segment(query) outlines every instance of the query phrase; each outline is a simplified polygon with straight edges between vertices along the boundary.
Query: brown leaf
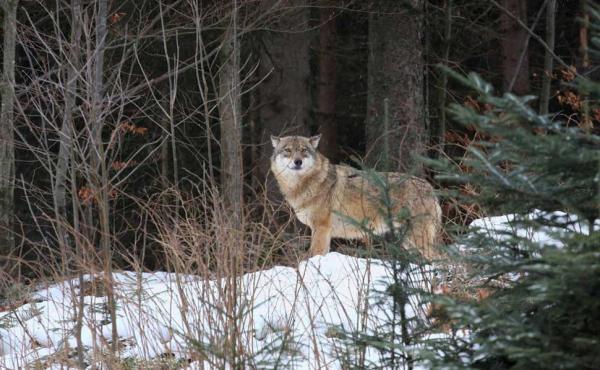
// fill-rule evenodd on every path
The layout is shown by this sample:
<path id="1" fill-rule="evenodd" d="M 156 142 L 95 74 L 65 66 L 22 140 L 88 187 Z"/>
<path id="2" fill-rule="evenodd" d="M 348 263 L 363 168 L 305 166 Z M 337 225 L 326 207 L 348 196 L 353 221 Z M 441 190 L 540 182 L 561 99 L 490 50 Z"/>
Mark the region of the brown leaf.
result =
<path id="1" fill-rule="evenodd" d="M 126 162 L 120 161 L 116 161 L 112 163 L 111 167 L 113 170 L 117 170 L 117 171 L 125 168 L 128 167 L 128 163 Z"/>
<path id="2" fill-rule="evenodd" d="M 92 190 L 88 187 L 81 187 L 78 191 L 78 196 L 80 200 L 83 204 L 87 204 L 91 203 L 94 197 L 93 194 Z"/>
<path id="3" fill-rule="evenodd" d="M 127 133 L 133 133 L 133 134 L 142 136 L 146 134 L 148 130 L 148 128 L 138 126 L 132 123 L 126 122 L 128 121 L 123 121 L 118 126 L 121 131 Z"/>
<path id="4" fill-rule="evenodd" d="M 576 76 L 576 67 L 572 65 L 568 68 L 569 69 L 565 68 L 560 71 L 561 75 L 561 79 L 568 82 L 573 80 Z"/>
<path id="5" fill-rule="evenodd" d="M 581 110 L 581 104 L 582 104 L 580 96 L 571 91 L 566 91 L 560 95 L 556 96 L 558 101 L 561 105 L 566 105 L 570 106 L 572 110 L 577 111 Z"/>
<path id="6" fill-rule="evenodd" d="M 118 12 L 109 16 L 109 22 L 111 25 L 116 23 L 120 21 L 122 17 L 126 15 L 126 13 L 122 12 Z"/>

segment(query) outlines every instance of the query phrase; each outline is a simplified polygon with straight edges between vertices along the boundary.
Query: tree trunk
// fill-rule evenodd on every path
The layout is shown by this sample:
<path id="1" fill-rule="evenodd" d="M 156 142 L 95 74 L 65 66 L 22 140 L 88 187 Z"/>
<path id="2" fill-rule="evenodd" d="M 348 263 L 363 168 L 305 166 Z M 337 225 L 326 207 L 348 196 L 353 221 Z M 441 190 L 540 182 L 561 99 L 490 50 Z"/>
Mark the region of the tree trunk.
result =
<path id="1" fill-rule="evenodd" d="M 518 24 L 518 22 L 507 14 L 508 11 L 527 25 L 527 2 L 520 0 L 502 0 L 502 6 L 504 9 L 500 15 L 502 62 L 503 88 L 506 91 L 512 91 L 518 94 L 522 95 L 529 92 L 529 61 L 527 49 L 528 39 L 528 34 L 526 30 Z"/>
<path id="2" fill-rule="evenodd" d="M 439 104 L 438 110 L 439 112 L 439 119 L 436 125 L 436 131 L 434 135 L 436 147 L 434 154 L 437 157 L 441 157 L 445 150 L 445 138 L 447 123 L 446 109 L 448 81 L 448 73 L 442 72 L 440 77 Z M 453 0 L 445 0 L 444 3 L 445 17 L 443 41 L 443 58 L 442 62 L 445 66 L 449 66 L 449 61 L 451 48 L 452 26 L 452 22 Z"/>
<path id="3" fill-rule="evenodd" d="M 367 123 L 366 127 L 367 149 L 366 162 L 382 170 L 419 171 L 414 155 L 423 154 L 425 149 L 425 127 L 423 85 L 424 66 L 422 37 L 423 33 L 423 0 L 409 0 L 404 7 L 400 7 L 397 2 L 375 1 L 377 7 L 369 16 L 368 94 L 367 101 Z"/>
<path id="4" fill-rule="evenodd" d="M 0 116 L 0 158 L 0 257 L 9 256 L 15 249 L 15 240 L 13 231 L 14 209 L 14 179 L 15 175 L 14 138 L 14 127 L 15 69 L 16 25 L 16 16 L 18 0 L 5 0 L 2 5 L 4 16 L 3 30 L 4 34 L 3 51 L 3 71 L 1 91 L 2 96 Z"/>
<path id="5" fill-rule="evenodd" d="M 161 170 L 161 185 L 164 190 L 168 189 L 170 185 L 169 179 L 170 177 L 170 163 L 169 138 L 169 134 L 167 130 L 168 126 L 168 122 L 165 122 L 161 132 L 162 139 L 161 140 L 160 158 Z"/>
<path id="6" fill-rule="evenodd" d="M 555 41 L 555 24 L 556 4 L 556 0 L 549 0 L 546 10 L 546 29 L 545 40 L 550 50 L 546 50 L 544 60 L 544 69 L 542 77 L 542 86 L 540 96 L 540 109 L 539 107 L 540 114 L 544 115 L 548 114 L 548 107 L 549 101 L 553 67 L 553 57 L 551 53 L 554 49 Z"/>
<path id="7" fill-rule="evenodd" d="M 230 23 L 225 33 L 220 52 L 221 66 L 219 73 L 219 106 L 221 137 L 220 143 L 221 153 L 221 179 L 224 200 L 233 218 L 234 224 L 238 229 L 241 225 L 241 219 L 243 208 L 243 177 L 241 140 L 242 136 L 241 123 L 241 98 L 240 75 L 240 48 L 237 27 L 237 4 L 234 4 L 231 13 Z"/>
<path id="8" fill-rule="evenodd" d="M 220 64 L 218 93 L 219 103 L 221 164 L 221 180 L 224 204 L 231 223 L 231 231 L 235 236 L 232 240 L 241 240 L 239 236 L 243 228 L 243 184 L 242 149 L 241 145 L 242 135 L 240 63 L 240 39 L 238 31 L 238 16 L 239 8 L 236 0 L 234 0 L 228 17 L 229 23 L 224 33 L 219 52 Z M 234 369 L 245 368 L 240 332 L 239 321 L 240 310 L 239 297 L 240 292 L 237 277 L 240 273 L 244 254 L 242 242 L 225 243 L 222 247 L 224 263 L 228 270 L 227 276 L 224 288 L 228 296 L 226 300 L 225 309 L 227 320 L 225 338 L 225 357 Z"/>
<path id="9" fill-rule="evenodd" d="M 106 104 L 104 97 L 104 55 L 106 47 L 107 36 L 108 0 L 98 0 L 96 12 L 94 66 L 93 75 L 91 117 L 89 124 L 91 124 L 91 138 L 92 148 L 90 169 L 95 172 L 88 174 L 92 180 L 92 189 L 96 197 L 98 222 L 99 226 L 100 245 L 103 255 L 105 279 L 108 309 L 111 321 L 111 330 L 113 339 L 117 337 L 116 300 L 113 290 L 114 284 L 112 273 L 112 259 L 109 194 L 110 188 L 106 158 L 106 149 L 102 137 L 105 119 L 104 119 Z M 111 341 L 111 356 L 115 356 L 118 351 L 118 341 Z M 88 222 L 92 222 L 91 218 Z"/>
<path id="10" fill-rule="evenodd" d="M 580 30 L 579 34 L 580 48 L 581 62 L 579 70 L 582 74 L 587 72 L 590 67 L 589 40 L 590 17 L 587 2 L 587 0 L 580 0 L 581 15 Z M 583 94 L 582 98 L 581 115 L 579 126 L 582 129 L 586 132 L 591 132 L 593 128 L 593 123 L 590 114 L 589 94 Z"/>
<path id="11" fill-rule="evenodd" d="M 102 138 L 102 132 L 104 125 L 103 109 L 104 105 L 104 53 L 106 45 L 107 30 L 106 21 L 108 15 L 107 0 L 99 0 L 96 18 L 96 26 L 95 35 L 96 39 L 94 65 L 91 118 L 92 150 L 93 152 L 91 156 L 92 164 L 91 168 L 94 172 L 91 176 L 94 187 L 94 192 L 98 197 L 97 202 L 101 245 L 104 255 L 107 270 L 110 269 L 111 252 L 109 235 L 110 235 L 108 194 L 108 177 L 105 159 L 105 150 Z"/>
<path id="12" fill-rule="evenodd" d="M 580 6 L 582 17 L 580 24 L 580 30 L 579 35 L 580 41 L 581 67 L 585 70 L 590 67 L 589 42 L 588 38 L 590 22 L 589 10 L 587 4 L 588 0 L 580 0 Z"/>
<path id="13" fill-rule="evenodd" d="M 336 106 L 336 59 L 335 55 L 336 37 L 336 27 L 335 12 L 334 8 L 324 7 L 319 10 L 320 20 L 319 41 L 319 82 L 317 92 L 317 120 L 319 127 L 319 131 L 322 135 L 319 146 L 322 153 L 331 160 L 337 160 L 337 134 L 335 118 Z"/>
<path id="14" fill-rule="evenodd" d="M 270 157 L 272 152 L 270 135 L 297 134 L 309 135 L 310 109 L 310 93 L 308 81 L 310 75 L 309 56 L 310 36 L 308 32 L 309 10 L 306 0 L 294 1 L 295 8 L 286 9 L 284 13 L 279 16 L 276 23 L 269 26 L 270 31 L 264 31 L 261 35 L 262 47 L 260 51 L 260 61 L 258 73 L 261 78 L 267 78 L 258 86 L 259 106 L 258 122 L 261 132 L 261 157 L 257 173 L 261 182 L 265 179 L 269 169 Z M 269 0 L 262 3 L 265 7 L 265 12 L 279 11 L 280 2 Z"/>
<path id="15" fill-rule="evenodd" d="M 80 63 L 80 42 L 82 30 L 81 20 L 82 16 L 80 0 L 71 0 L 71 34 L 70 38 L 68 60 L 65 64 L 66 72 L 66 80 L 64 92 L 64 112 L 62 125 L 59 134 L 59 140 L 60 144 L 56 168 L 56 175 L 53 194 L 55 203 L 55 211 L 58 222 L 57 228 L 59 235 L 59 241 L 65 248 L 69 245 L 67 233 L 63 225 L 67 222 L 67 205 L 66 200 L 68 165 L 71 158 L 71 148 L 73 136 L 73 111 L 75 107 L 78 74 L 78 70 Z"/>

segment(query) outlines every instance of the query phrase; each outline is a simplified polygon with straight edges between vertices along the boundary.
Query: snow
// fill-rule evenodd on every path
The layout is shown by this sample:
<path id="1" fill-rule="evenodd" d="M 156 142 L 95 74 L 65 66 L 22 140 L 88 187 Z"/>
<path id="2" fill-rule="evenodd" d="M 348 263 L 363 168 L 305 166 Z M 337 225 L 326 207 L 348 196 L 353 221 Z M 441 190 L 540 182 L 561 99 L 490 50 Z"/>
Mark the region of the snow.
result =
<path id="1" fill-rule="evenodd" d="M 535 210 L 529 214 L 523 215 L 512 214 L 483 218 L 474 220 L 469 226 L 473 233 L 482 233 L 496 240 L 501 241 L 506 240 L 509 236 L 514 234 L 542 246 L 562 246 L 562 242 L 557 238 L 571 232 L 587 235 L 589 228 L 586 222 L 581 222 L 577 216 L 560 211 L 548 212 Z M 567 227 L 561 227 L 541 225 L 536 221 L 543 221 L 550 225 L 553 223 Z M 600 221 L 597 221 L 594 227 L 600 226 Z M 528 226 L 527 223 L 533 223 Z"/>
<path id="2" fill-rule="evenodd" d="M 383 261 L 357 258 L 336 253 L 313 257 L 294 268 L 279 266 L 234 278 L 208 279 L 196 276 L 161 272 L 150 273 L 124 272 L 113 273 L 112 279 L 115 283 L 117 339 L 113 338 L 106 295 L 99 288 L 94 296 L 89 289 L 91 282 L 101 287 L 104 275 L 84 275 L 85 286 L 80 289 L 78 278 L 51 285 L 32 293 L 25 305 L 0 313 L 0 369 L 38 368 L 69 369 L 75 362 L 65 362 L 64 357 L 74 359 L 78 342 L 76 333 L 77 309 L 81 297 L 84 307 L 79 342 L 85 347 L 85 364 L 101 368 L 112 339 L 119 341 L 121 360 L 149 361 L 169 355 L 174 359 L 191 359 L 187 369 L 228 368 L 218 354 L 230 330 L 237 326 L 239 342 L 256 368 L 272 368 L 273 361 L 282 361 L 283 368 L 302 369 L 343 369 L 345 360 L 353 357 L 339 332 L 372 334 L 388 330 L 401 330 L 389 327 L 392 302 L 382 293 L 393 280 L 392 271 Z M 471 225 L 473 232 L 486 232 L 500 239 L 504 237 L 503 232 L 515 228 L 515 214 L 475 220 Z M 559 230 L 518 226 L 520 235 L 541 243 L 556 244 Z M 432 272 L 412 268 L 402 279 L 412 281 L 411 285 L 428 291 Z M 413 293 L 406 307 L 407 317 L 424 321 L 426 308 Z M 381 364 L 382 354 L 369 347 L 364 356 L 366 363 Z M 234 285 L 236 290 L 237 312 L 227 312 Z M 199 359 L 197 355 L 202 346 L 214 345 L 206 358 Z M 556 212 L 542 217 L 571 217 L 567 214 Z M 586 232 L 585 227 L 574 225 L 572 231 Z M 429 338 L 438 338 L 444 335 L 438 333 Z M 530 217 L 542 215 L 538 211 Z"/>
<path id="3" fill-rule="evenodd" d="M 333 329 L 355 332 L 372 333 L 386 324 L 386 307 L 375 304 L 392 278 L 389 270 L 381 261 L 356 258 L 336 253 L 329 253 L 300 263 L 297 268 L 277 266 L 271 269 L 247 274 L 237 280 L 239 316 L 237 322 L 245 348 L 253 354 L 255 363 L 269 363 L 282 358 L 286 367 L 295 369 L 342 368 L 339 357 L 345 346 Z M 191 358 L 195 343 L 215 343 L 223 340 L 223 335 L 231 325 L 224 312 L 228 286 L 226 279 L 208 280 L 194 276 L 163 273 L 143 273 L 122 272 L 113 274 L 117 299 L 117 331 L 122 348 L 121 358 L 150 359 L 169 353 L 179 358 Z M 77 343 L 75 333 L 76 309 L 80 295 L 79 280 L 73 279 L 40 290 L 31 295 L 30 302 L 14 310 L 0 313 L 0 368 L 15 369 L 31 366 L 39 360 L 49 369 L 61 368 L 49 360 L 49 356 L 69 350 L 74 353 Z M 105 296 L 85 295 L 83 299 L 85 308 L 80 342 L 86 348 L 107 348 L 112 340 L 112 330 Z M 408 316 L 413 318 L 421 308 L 414 295 L 407 308 Z M 101 351 L 88 351 L 88 363 L 101 361 Z M 289 353 L 282 353 L 277 349 L 285 338 L 288 342 Z M 85 275 L 84 282 L 101 281 L 102 276 Z M 377 363 L 379 354 L 368 351 L 367 359 Z M 421 273 L 413 272 L 411 279 L 421 280 Z M 192 362 L 189 368 L 201 368 L 200 362 Z M 213 368 L 212 363 L 205 364 L 207 368 Z"/>

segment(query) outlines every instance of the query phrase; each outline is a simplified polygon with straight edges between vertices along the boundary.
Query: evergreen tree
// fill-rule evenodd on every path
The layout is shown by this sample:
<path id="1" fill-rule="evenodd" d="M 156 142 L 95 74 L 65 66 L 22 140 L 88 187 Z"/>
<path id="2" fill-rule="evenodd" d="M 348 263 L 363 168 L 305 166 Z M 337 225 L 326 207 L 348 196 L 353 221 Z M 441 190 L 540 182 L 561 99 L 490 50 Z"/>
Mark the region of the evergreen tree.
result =
<path id="1" fill-rule="evenodd" d="M 460 239 L 454 255 L 460 256 L 453 264 L 466 266 L 473 288 L 486 294 L 479 298 L 467 301 L 449 297 L 440 297 L 435 301 L 447 311 L 449 324 L 459 336 L 423 341 L 426 350 L 421 353 L 433 367 L 455 368 L 516 369 L 595 369 L 600 363 L 600 235 L 597 221 L 600 210 L 600 137 L 536 113 L 530 106 L 533 96 L 520 97 L 507 93 L 502 96 L 495 95 L 491 86 L 473 73 L 466 77 L 447 71 L 475 92 L 485 109 L 454 105 L 448 110 L 456 121 L 476 129 L 484 139 L 469 146 L 463 163 L 468 167 L 467 171 L 454 167 L 448 160 L 428 161 L 441 172 L 440 179 L 459 183 L 467 183 L 477 189 L 476 195 L 464 196 L 463 201 L 477 203 L 490 215 L 507 215 L 505 226 L 488 229 L 472 227 Z M 577 85 L 584 86 L 591 102 L 600 94 L 600 85 L 581 77 Z M 533 231 L 538 237 L 531 239 Z"/>

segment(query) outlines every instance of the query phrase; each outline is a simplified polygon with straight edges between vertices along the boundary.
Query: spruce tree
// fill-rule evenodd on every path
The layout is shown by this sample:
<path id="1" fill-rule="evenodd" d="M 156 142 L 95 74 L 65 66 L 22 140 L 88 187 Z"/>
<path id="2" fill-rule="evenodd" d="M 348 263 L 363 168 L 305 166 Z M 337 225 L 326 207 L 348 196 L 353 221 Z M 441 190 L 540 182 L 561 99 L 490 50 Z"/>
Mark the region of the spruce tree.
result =
<path id="1" fill-rule="evenodd" d="M 470 145 L 463 161 L 468 170 L 456 168 L 448 159 L 427 162 L 440 171 L 439 179 L 459 184 L 468 184 L 476 190 L 475 195 L 462 196 L 462 201 L 476 203 L 489 215 L 507 215 L 505 225 L 488 228 L 471 227 L 462 234 L 452 255 L 458 256 L 450 265 L 465 266 L 473 289 L 486 293 L 478 299 L 466 300 L 442 295 L 435 300 L 447 313 L 450 326 L 457 335 L 421 341 L 426 349 L 420 353 L 431 367 L 502 369 L 597 369 L 600 363 L 600 233 L 598 220 L 600 209 L 600 137 L 546 116 L 539 115 L 531 107 L 533 96 L 495 95 L 492 86 L 475 74 L 464 76 L 446 71 L 475 92 L 484 109 L 453 104 L 448 110 L 455 121 L 478 131 L 483 139 Z M 590 103 L 600 95 L 600 85 L 580 76 L 574 85 L 585 88 Z"/>
<path id="2" fill-rule="evenodd" d="M 454 121 L 478 132 L 479 140 L 468 147 L 460 166 L 448 159 L 424 160 L 425 164 L 437 171 L 439 180 L 455 185 L 446 193 L 467 203 L 477 204 L 488 217 L 497 216 L 495 222 L 486 224 L 480 222 L 454 231 L 455 243 L 448 247 L 448 256 L 435 266 L 448 266 L 449 283 L 465 282 L 462 290 L 473 293 L 458 297 L 451 294 L 430 295 L 408 279 L 416 267 L 428 266 L 403 247 L 405 229 L 395 230 L 391 238 L 375 239 L 388 254 L 383 264 L 391 267 L 393 278 L 387 289 L 380 292 L 382 307 L 388 307 L 390 313 L 402 312 L 410 306 L 410 298 L 416 295 L 429 300 L 447 316 L 432 322 L 419 315 L 411 318 L 390 314 L 387 321 L 374 333 L 342 332 L 348 350 L 378 351 L 384 360 L 377 363 L 357 362 L 351 355 L 348 368 L 521 369 L 594 369 L 600 367 L 600 220 L 600 136 L 584 124 L 582 129 L 572 123 L 563 122 L 554 115 L 541 115 L 533 109 L 535 97 L 495 93 L 491 85 L 473 73 L 466 76 L 445 70 L 454 78 L 476 93 L 480 106 L 450 105 L 448 112 Z M 580 75 L 568 87 L 578 92 L 590 107 L 583 115 L 599 111 L 600 84 Z M 590 6 L 592 36 L 591 45 L 600 48 L 600 7 Z M 410 226 L 410 215 L 389 215 L 390 219 L 405 220 L 405 225 Z M 465 184 L 475 191 L 459 192 L 460 186 Z M 371 175 L 366 179 L 377 183 L 377 176 Z M 591 55 L 600 55 L 592 49 Z"/>

